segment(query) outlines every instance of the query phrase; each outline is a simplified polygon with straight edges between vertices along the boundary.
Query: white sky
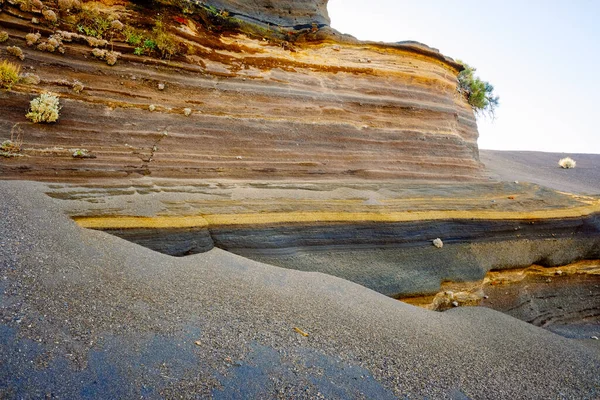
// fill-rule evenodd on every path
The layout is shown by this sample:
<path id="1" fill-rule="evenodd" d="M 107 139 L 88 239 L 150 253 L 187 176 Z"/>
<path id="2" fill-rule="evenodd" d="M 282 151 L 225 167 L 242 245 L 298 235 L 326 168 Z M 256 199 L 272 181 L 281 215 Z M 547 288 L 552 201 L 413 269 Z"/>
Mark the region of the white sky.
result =
<path id="1" fill-rule="evenodd" d="M 479 148 L 506 150 L 527 150 L 600 154 L 600 8 L 600 0 L 501 0 L 416 0 L 411 1 L 391 0 L 330 0 L 328 7 L 332 27 L 363 40 L 393 42 L 407 40 L 415 40 L 439 49 L 445 55 L 462 60 L 477 68 L 477 75 L 493 84 L 500 99 L 496 120 L 490 121 L 483 118 L 479 120 Z"/>

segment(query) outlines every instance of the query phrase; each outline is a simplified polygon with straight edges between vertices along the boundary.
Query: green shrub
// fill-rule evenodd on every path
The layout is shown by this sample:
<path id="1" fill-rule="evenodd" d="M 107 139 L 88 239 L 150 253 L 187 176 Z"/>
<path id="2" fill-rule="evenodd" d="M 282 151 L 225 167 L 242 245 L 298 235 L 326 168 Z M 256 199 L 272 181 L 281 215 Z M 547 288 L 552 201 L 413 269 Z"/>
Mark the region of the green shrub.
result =
<path id="1" fill-rule="evenodd" d="M 18 82 L 19 78 L 20 66 L 9 62 L 4 59 L 0 64 L 0 88 L 11 89 L 12 85 Z"/>
<path id="2" fill-rule="evenodd" d="M 177 49 L 178 45 L 174 37 L 169 33 L 167 31 L 162 21 L 163 20 L 158 19 L 155 23 L 153 30 L 153 41 L 160 52 L 163 58 L 169 58 L 177 53 Z"/>
<path id="3" fill-rule="evenodd" d="M 26 115 L 26 117 L 35 123 L 46 122 L 48 123 L 57 121 L 59 117 L 60 107 L 58 95 L 47 92 L 42 94 L 30 102 L 30 110 Z"/>
<path id="4" fill-rule="evenodd" d="M 4 140 L 0 145 L 0 156 L 6 157 L 7 158 L 20 156 L 21 147 L 21 143 L 15 142 L 11 140 Z"/>
<path id="5" fill-rule="evenodd" d="M 112 27 L 112 22 L 104 15 L 98 11 L 93 9 L 90 7 L 84 7 L 84 10 L 79 15 L 79 20 L 77 25 L 77 29 L 80 33 L 84 33 L 85 35 L 101 39 Z"/>
<path id="6" fill-rule="evenodd" d="M 143 43 L 144 48 L 152 50 L 156 49 L 157 46 L 155 41 L 151 39 L 145 39 Z"/>
<path id="7" fill-rule="evenodd" d="M 469 104 L 470 104 L 477 115 L 488 115 L 493 118 L 495 115 L 495 111 L 499 104 L 499 97 L 495 95 L 493 86 L 488 82 L 482 80 L 477 76 L 475 76 L 476 69 L 461 61 L 457 61 L 464 66 L 464 70 L 459 73 L 458 78 L 458 89 L 460 93 L 464 95 Z"/>
<path id="8" fill-rule="evenodd" d="M 137 46 L 141 44 L 143 39 L 143 35 L 128 25 L 125 29 L 124 33 L 125 37 L 127 43 L 133 46 Z"/>
<path id="9" fill-rule="evenodd" d="M 90 158 L 89 151 L 86 149 L 74 149 L 72 155 L 73 158 Z"/>

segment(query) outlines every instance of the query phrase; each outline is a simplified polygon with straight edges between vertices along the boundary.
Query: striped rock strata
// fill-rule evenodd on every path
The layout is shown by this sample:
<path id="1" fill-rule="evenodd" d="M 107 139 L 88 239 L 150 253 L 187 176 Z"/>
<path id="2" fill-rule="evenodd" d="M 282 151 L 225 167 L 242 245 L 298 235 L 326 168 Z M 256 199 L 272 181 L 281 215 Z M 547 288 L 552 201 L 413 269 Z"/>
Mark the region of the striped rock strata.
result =
<path id="1" fill-rule="evenodd" d="M 6 44 L 23 48 L 22 71 L 35 74 L 41 82 L 22 82 L 0 95 L 0 130 L 6 139 L 23 140 L 20 156 L 0 159 L 2 178 L 70 181 L 82 184 L 82 188 L 50 187 L 50 196 L 72 200 L 71 215 L 84 227 L 101 229 L 156 250 L 178 256 L 199 253 L 217 247 L 278 266 L 337 275 L 393 297 L 437 293 L 442 282 L 482 280 L 489 270 L 529 266 L 536 263 L 551 267 L 582 259 L 600 258 L 598 198 L 573 197 L 531 185 L 487 183 L 479 160 L 476 123 L 471 108 L 457 91 L 456 77 L 462 66 L 428 47 L 414 43 L 387 44 L 359 42 L 329 29 L 324 2 L 295 2 L 292 12 L 281 14 L 289 2 L 257 2 L 250 8 L 242 2 L 179 2 L 180 7 L 142 8 L 114 2 L 96 3 L 94 12 L 122 20 L 148 34 L 159 19 L 179 48 L 169 60 L 160 59 L 155 51 L 142 56 L 121 30 L 108 31 L 111 45 L 95 45 L 121 53 L 113 67 L 91 56 L 90 38 L 82 34 L 62 43 L 63 54 L 26 46 L 26 34 L 38 31 L 44 41 L 52 34 L 77 31 L 77 11 L 57 11 L 58 24 L 46 23 L 39 12 L 10 0 L 2 4 L 1 23 L 10 36 Z M 30 99 L 47 89 L 60 94 L 62 109 L 58 124 L 32 124 L 24 118 Z M 204 181 L 147 181 L 151 178 L 192 178 Z M 89 158 L 73 158 L 75 149 L 87 149 Z M 443 250 L 430 245 L 435 237 L 444 240 Z M 73 91 L 75 82 L 81 82 L 83 90 Z M 42 24 L 32 24 L 32 18 L 42 18 Z"/>
<path id="2" fill-rule="evenodd" d="M 77 187 L 53 185 L 47 189 L 50 196 L 67 202 L 66 210 L 83 227 L 103 230 L 163 253 L 179 256 L 201 253 L 216 247 L 263 262 L 281 267 L 320 272 L 341 277 L 394 297 L 437 293 L 444 282 L 482 281 L 488 271 L 530 266 L 537 263 L 551 268 L 582 259 L 600 259 L 600 204 L 597 198 L 567 195 L 529 184 L 492 183 L 431 185 L 377 182 L 367 183 L 299 183 L 293 184 L 258 182 L 188 182 L 186 186 L 167 181 L 146 181 L 126 185 Z M 440 237 L 445 245 L 440 250 L 431 244 Z"/>
<path id="3" fill-rule="evenodd" d="M 112 31 L 109 49 L 122 53 L 113 67 L 93 57 L 84 35 L 62 44 L 65 53 L 41 51 L 26 45 L 25 34 L 40 31 L 43 41 L 59 30 L 78 30 L 69 21 L 77 16 L 60 13 L 58 25 L 32 24 L 31 19 L 40 15 L 4 2 L 0 23 L 10 36 L 5 45 L 22 47 L 25 57 L 23 61 L 12 58 L 26 72 L 38 75 L 40 84 L 21 83 L 0 94 L 0 139 L 22 138 L 22 157 L 0 158 L 0 173 L 6 178 L 55 180 L 135 177 L 226 178 L 268 179 L 273 178 L 362 178 L 472 181 L 481 179 L 482 166 L 478 158 L 476 122 L 471 108 L 457 91 L 458 64 L 434 50 L 415 43 L 387 44 L 358 42 L 324 27 L 283 30 L 276 27 L 261 32 L 269 39 L 252 34 L 227 31 L 229 26 L 242 24 L 238 19 L 196 8 L 190 16 L 173 7 L 138 11 L 118 5 L 106 6 L 100 9 L 131 24 L 151 27 L 159 13 L 169 34 L 179 43 L 179 52 L 168 60 L 136 55 L 121 31 Z M 30 101 L 38 93 L 49 90 L 60 94 L 62 109 L 59 122 L 50 124 L 33 124 L 24 119 Z M 319 23 L 327 23 L 324 2 L 317 2 L 320 13 L 314 13 Z M 74 149 L 87 149 L 93 158 L 74 159 Z M 79 94 L 72 89 L 76 80 L 85 87 Z M 313 13 L 300 9 L 300 14 L 311 15 L 300 24 L 313 19 Z M 243 2 L 229 2 L 234 9 Z M 0 54 L 7 57 L 4 47 Z"/>

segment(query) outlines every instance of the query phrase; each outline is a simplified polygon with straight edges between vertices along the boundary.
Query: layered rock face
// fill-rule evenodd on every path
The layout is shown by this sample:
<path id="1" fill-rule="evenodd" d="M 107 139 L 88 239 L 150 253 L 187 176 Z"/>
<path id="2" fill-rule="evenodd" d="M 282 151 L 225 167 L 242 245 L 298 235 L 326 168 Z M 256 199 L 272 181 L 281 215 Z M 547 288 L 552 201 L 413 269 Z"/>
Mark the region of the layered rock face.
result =
<path id="1" fill-rule="evenodd" d="M 330 22 L 327 11 L 327 0 L 297 0 L 293 1 L 271 0 L 246 1 L 232 0 L 214 0 L 205 2 L 219 9 L 228 10 L 229 14 L 242 18 L 246 17 L 251 21 L 255 21 L 264 23 L 289 27 L 305 27 L 313 24 L 324 25 L 329 25 Z"/>
<path id="2" fill-rule="evenodd" d="M 414 43 L 391 45 L 358 42 L 327 28 L 326 1 L 192 1 L 136 2 L 105 0 L 84 3 L 82 12 L 69 1 L 0 0 L 0 30 L 8 32 L 8 41 L 0 46 L 3 59 L 6 45 L 22 47 L 24 60 L 9 56 L 29 76 L 0 94 L 0 139 L 12 140 L 1 148 L 0 179 L 26 179 L 52 182 L 0 182 L 0 394 L 22 398 L 175 398 L 487 398 L 499 395 L 509 398 L 597 398 L 598 349 L 588 343 L 571 342 L 491 310 L 467 307 L 440 314 L 421 310 L 385 296 L 427 295 L 454 307 L 449 286 L 464 282 L 481 290 L 494 272 L 538 263 L 548 267 L 588 258 L 600 259 L 600 196 L 577 196 L 522 182 L 489 181 L 478 158 L 476 123 L 471 108 L 455 88 L 459 65 L 430 48 Z M 597 263 L 562 271 L 569 280 L 550 288 L 533 273 L 518 286 L 495 286 L 484 304 L 539 325 L 578 322 L 575 337 L 598 336 L 599 271 Z M 56 124 L 33 124 L 24 119 L 31 99 L 47 90 L 60 94 L 61 116 Z"/>
<path id="3" fill-rule="evenodd" d="M 51 179 L 81 179 L 146 176 L 196 178 L 328 178 L 395 178 L 458 181 L 481 179 L 481 165 L 478 159 L 476 122 L 471 108 L 457 91 L 456 78 L 460 66 L 430 48 L 412 43 L 393 45 L 358 43 L 326 29 L 316 28 L 283 31 L 289 40 L 269 39 L 228 32 L 214 33 L 214 28 L 199 17 L 184 15 L 177 9 L 149 10 L 134 18 L 129 10 L 126 17 L 118 6 L 103 6 L 115 16 L 148 23 L 148 15 L 160 14 L 170 34 L 184 49 L 166 61 L 135 54 L 136 47 L 126 43 L 127 37 L 120 31 L 113 32 L 110 48 L 121 53 L 114 67 L 94 58 L 84 36 L 62 43 L 65 53 L 40 51 L 26 45 L 25 34 L 40 31 L 42 41 L 58 29 L 30 23 L 37 14 L 20 10 L 6 2 L 0 20 L 10 36 L 7 44 L 22 47 L 25 57 L 20 63 L 23 71 L 39 76 L 40 84 L 20 83 L 0 97 L 2 140 L 16 135 L 23 139 L 22 157 L 0 159 L 0 169 L 4 178 Z M 276 22 L 302 24 L 312 20 L 327 22 L 324 1 L 316 2 L 293 2 L 293 13 L 287 14 L 285 2 L 226 2 L 227 10 L 254 13 Z M 48 124 L 33 124 L 24 119 L 30 101 L 40 91 L 52 91 L 60 95 L 62 108 L 59 122 Z M 86 148 L 94 158 L 74 159 L 71 155 L 76 148 Z M 72 90 L 76 80 L 84 85 L 81 93 Z M 224 24 L 234 17 L 211 16 Z M 282 31 L 275 27 L 268 32 L 279 35 Z"/>
<path id="4" fill-rule="evenodd" d="M 147 178 L 143 181 L 115 186 L 97 185 L 80 188 L 56 185 L 47 191 L 50 196 L 65 201 L 70 215 L 83 227 L 102 230 L 162 253 L 180 257 L 205 252 L 215 247 L 272 265 L 306 271 L 316 271 L 347 279 L 384 294 L 395 297 L 436 294 L 444 282 L 481 281 L 488 271 L 530 266 L 535 263 L 549 267 L 562 265 L 582 259 L 600 259 L 600 203 L 597 199 L 567 195 L 529 184 L 495 183 L 429 185 L 389 182 L 351 183 L 199 182 L 190 181 L 185 185 L 169 181 L 152 181 Z M 443 249 L 432 244 L 437 237 L 443 241 Z"/>
<path id="5" fill-rule="evenodd" d="M 555 266 L 585 258 L 599 258 L 598 198 L 575 197 L 527 184 L 488 183 L 478 156 L 476 122 L 471 108 L 457 89 L 457 75 L 462 66 L 432 49 L 416 43 L 384 44 L 358 42 L 319 24 L 327 22 L 325 2 L 294 2 L 293 11 L 285 12 L 292 3 L 264 2 L 181 3 L 190 8 L 126 8 L 112 3 L 83 10 L 101 17 L 120 18 L 131 27 L 106 31 L 105 36 L 111 38 L 110 51 L 120 52 L 115 66 L 91 56 L 91 44 L 109 51 L 108 42 L 102 45 L 85 34 L 66 33 L 77 13 L 58 9 L 58 24 L 32 24 L 40 12 L 6 2 L 0 20 L 9 35 L 7 44 L 24 48 L 23 70 L 40 79 L 21 81 L 0 97 L 0 125 L 6 136 L 23 140 L 20 156 L 0 159 L 2 177 L 79 182 L 84 188 L 50 190 L 53 197 L 84 201 L 70 212 L 85 227 L 100 229 L 170 255 L 181 256 L 208 251 L 216 247 L 277 266 L 340 276 L 393 297 L 436 293 L 444 281 L 481 280 L 489 270 L 529 266 L 533 263 Z M 57 123 L 35 125 L 24 118 L 31 98 L 47 89 L 60 95 L 61 117 Z M 131 39 L 133 33 L 158 40 L 157 29 L 180 46 L 169 57 Z M 59 35 L 64 53 L 46 51 L 50 34 Z M 45 47 L 25 44 L 37 30 Z M 443 251 L 431 245 L 437 237 L 445 243 Z M 77 149 L 86 149 L 88 158 L 74 158 Z M 185 183 L 161 178 L 203 179 Z"/>

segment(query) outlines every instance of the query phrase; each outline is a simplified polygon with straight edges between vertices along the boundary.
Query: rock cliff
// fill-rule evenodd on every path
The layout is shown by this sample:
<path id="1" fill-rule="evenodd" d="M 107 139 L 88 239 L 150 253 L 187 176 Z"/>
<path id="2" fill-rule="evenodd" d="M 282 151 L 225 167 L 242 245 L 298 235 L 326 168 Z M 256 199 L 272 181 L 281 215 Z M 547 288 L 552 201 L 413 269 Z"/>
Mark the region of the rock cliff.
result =
<path id="1" fill-rule="evenodd" d="M 22 79 L 0 93 L 0 397 L 123 398 L 428 398 L 550 398 L 559 393 L 569 398 L 598 398 L 599 347 L 580 341 L 570 341 L 512 318 L 516 317 L 570 337 L 598 337 L 599 261 L 567 263 L 600 258 L 600 197 L 584 190 L 581 195 L 555 191 L 526 182 L 490 180 L 478 157 L 476 120 L 470 107 L 456 88 L 460 65 L 435 50 L 414 42 L 391 44 L 361 42 L 330 29 L 325 0 L 303 1 L 158 1 L 0 0 L 0 57 L 20 66 Z M 25 118 L 31 99 L 48 90 L 60 96 L 59 122 L 34 124 Z M 442 314 L 419 309 L 387 296 L 439 310 L 458 307 Z M 509 315 L 474 306 L 482 302 Z"/>
<path id="2" fill-rule="evenodd" d="M 526 267 L 534 263 L 552 267 L 584 259 L 600 258 L 599 199 L 565 194 L 528 184 L 489 182 L 479 161 L 476 121 L 471 107 L 457 90 L 457 75 L 463 67 L 435 50 L 414 42 L 391 44 L 360 42 L 329 28 L 325 1 L 278 2 L 274 1 L 157 2 L 140 4 L 121 1 L 59 3 L 11 0 L 3 3 L 0 21 L 8 36 L 6 45 L 22 48 L 22 61 L 2 49 L 2 56 L 21 66 L 23 79 L 0 94 L 0 131 L 21 149 L 0 158 L 0 172 L 4 179 L 27 179 L 77 183 L 82 187 L 48 186 L 49 196 L 70 200 L 69 214 L 85 227 L 101 229 L 169 255 L 181 256 L 206 252 L 216 247 L 273 265 L 307 271 L 317 271 L 345 278 L 390 296 L 433 295 L 445 281 L 481 281 L 490 270 Z M 57 123 L 31 123 L 24 117 L 32 97 L 47 90 L 60 95 L 61 115 Z M 443 251 L 431 245 L 435 238 L 443 239 Z"/>
<path id="3" fill-rule="evenodd" d="M 481 179 L 481 172 L 476 141 L 478 134 L 473 112 L 462 96 L 457 93 L 456 76 L 461 66 L 434 50 L 415 43 L 389 45 L 358 42 L 321 25 L 327 23 L 326 2 L 296 1 L 292 13 L 286 11 L 293 2 L 234 2 L 188 3 L 187 15 L 178 8 L 146 8 L 126 2 L 84 3 L 82 12 L 58 10 L 51 2 L 43 5 L 60 15 L 57 24 L 45 24 L 43 16 L 33 9 L 4 2 L 0 22 L 9 35 L 6 45 L 21 47 L 25 59 L 8 58 L 39 79 L 20 82 L 0 96 L 0 127 L 3 140 L 18 135 L 23 141 L 21 157 L 0 160 L 1 173 L 5 178 L 56 179 L 145 176 L 196 178 L 396 178 L 456 181 Z M 33 124 L 24 119 L 30 100 L 43 90 L 60 94 L 62 109 L 59 122 L 50 124 Z M 123 20 L 125 28 L 105 30 L 100 42 L 84 33 L 99 35 L 98 27 L 79 17 L 84 11 L 98 19 Z M 169 56 L 151 47 L 156 45 L 156 25 L 177 47 Z M 111 66 L 92 55 L 90 43 L 98 49 L 118 52 L 116 64 Z M 38 50 L 52 34 L 62 40 L 56 52 Z M 247 22 L 235 13 L 249 15 L 273 24 L 267 28 Z M 86 148 L 92 158 L 72 158 L 73 149 Z M 28 47 L 26 34 L 40 32 L 38 43 Z M 148 46 L 133 41 L 135 35 L 151 38 Z M 316 26 L 303 27 L 310 21 L 316 21 Z M 83 90 L 73 90 L 77 81 Z M 2 58 L 10 57 L 2 48 Z"/>

